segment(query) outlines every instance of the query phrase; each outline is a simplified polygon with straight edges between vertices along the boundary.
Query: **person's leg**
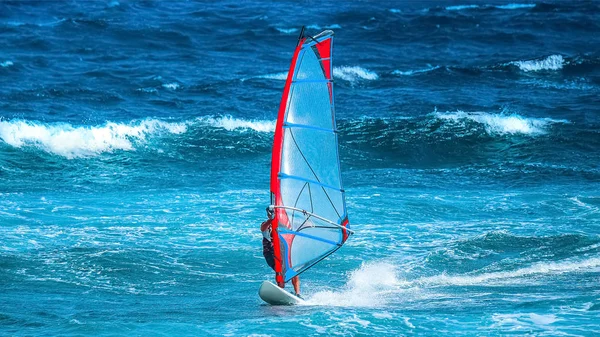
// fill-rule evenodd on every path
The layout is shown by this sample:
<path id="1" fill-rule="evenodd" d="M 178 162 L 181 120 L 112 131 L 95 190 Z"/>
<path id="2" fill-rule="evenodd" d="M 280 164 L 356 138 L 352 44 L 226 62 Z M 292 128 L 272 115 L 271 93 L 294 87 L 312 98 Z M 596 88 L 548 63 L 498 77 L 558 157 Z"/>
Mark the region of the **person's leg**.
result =
<path id="1" fill-rule="evenodd" d="M 295 293 L 299 295 L 300 293 L 300 281 L 298 276 L 296 276 L 291 279 L 292 283 Z"/>

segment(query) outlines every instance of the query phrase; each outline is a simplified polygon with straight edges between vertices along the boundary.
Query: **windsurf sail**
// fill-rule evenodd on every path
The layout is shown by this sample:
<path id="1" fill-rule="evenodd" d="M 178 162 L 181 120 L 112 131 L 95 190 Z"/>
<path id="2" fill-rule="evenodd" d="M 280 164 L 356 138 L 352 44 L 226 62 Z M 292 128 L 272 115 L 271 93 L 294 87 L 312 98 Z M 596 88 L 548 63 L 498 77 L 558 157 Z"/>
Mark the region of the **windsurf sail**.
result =
<path id="1" fill-rule="evenodd" d="M 272 238 L 275 254 L 276 280 L 281 286 L 295 276 L 305 271 L 341 247 L 352 232 L 349 227 L 344 191 L 341 178 L 334 107 L 332 59 L 333 31 L 327 30 L 313 37 L 301 35 L 293 56 L 285 85 L 277 119 L 272 156 L 271 181 L 271 203 L 275 208 L 275 215 L 272 225 Z"/>

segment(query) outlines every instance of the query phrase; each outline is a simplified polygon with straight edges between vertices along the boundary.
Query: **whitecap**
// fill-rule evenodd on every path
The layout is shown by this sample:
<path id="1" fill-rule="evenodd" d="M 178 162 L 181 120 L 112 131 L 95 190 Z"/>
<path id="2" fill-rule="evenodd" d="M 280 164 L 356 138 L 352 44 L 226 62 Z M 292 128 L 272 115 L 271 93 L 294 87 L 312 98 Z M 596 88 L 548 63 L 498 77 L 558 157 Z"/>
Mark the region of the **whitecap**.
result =
<path id="1" fill-rule="evenodd" d="M 334 77 L 337 77 L 343 80 L 350 81 L 352 82 L 358 79 L 369 80 L 376 80 L 380 77 L 376 73 L 367 69 L 357 66 L 342 66 L 340 67 L 334 67 L 333 72 Z"/>
<path id="2" fill-rule="evenodd" d="M 515 61 L 509 63 L 517 66 L 521 70 L 525 72 L 549 70 L 559 70 L 563 68 L 564 62 L 562 55 L 552 55 L 540 60 Z"/>
<path id="3" fill-rule="evenodd" d="M 486 130 L 490 134 L 521 134 L 534 135 L 546 133 L 546 128 L 550 125 L 556 123 L 570 123 L 566 120 L 557 120 L 549 118 L 529 118 L 521 116 L 517 114 L 493 114 L 482 112 L 468 112 L 458 111 L 452 113 L 448 112 L 444 113 L 435 112 L 435 117 L 444 120 L 449 120 L 455 122 L 461 122 L 465 120 L 469 120 L 478 123 L 483 124 Z"/>
<path id="4" fill-rule="evenodd" d="M 278 73 L 270 74 L 256 76 L 255 78 L 267 79 L 278 80 L 283 80 L 283 81 L 287 79 L 288 72 L 282 72 Z"/>
<path id="5" fill-rule="evenodd" d="M 107 122 L 98 126 L 75 126 L 65 123 L 45 123 L 36 121 L 15 120 L 0 120 L 0 137 L 5 143 L 17 148 L 32 146 L 39 148 L 47 152 L 65 157 L 69 159 L 80 157 L 86 157 L 98 155 L 105 152 L 113 152 L 118 150 L 133 151 L 136 143 L 144 143 L 148 136 L 164 132 L 172 134 L 180 134 L 187 131 L 186 123 L 171 123 L 153 119 L 148 119 L 126 123 Z"/>
<path id="6" fill-rule="evenodd" d="M 161 86 L 167 89 L 174 90 L 175 90 L 181 87 L 180 86 L 178 83 L 174 82 L 172 83 L 161 84 L 163 85 Z"/>
<path id="7" fill-rule="evenodd" d="M 14 63 L 12 61 L 8 60 L 3 62 L 2 63 L 1 61 L 0 66 L 5 68 L 14 65 Z"/>
<path id="8" fill-rule="evenodd" d="M 241 130 L 239 131 L 248 130 L 253 130 L 259 132 L 274 132 L 275 126 L 275 121 L 259 120 L 248 120 L 237 118 L 232 117 L 227 115 L 228 116 L 214 117 L 201 117 L 197 119 L 202 123 L 205 123 L 213 127 L 222 128 L 228 131 Z"/>
<path id="9" fill-rule="evenodd" d="M 296 28 L 283 28 L 275 27 L 276 30 L 284 34 L 291 34 L 296 32 L 299 30 Z"/>
<path id="10" fill-rule="evenodd" d="M 500 5 L 496 5 L 495 7 L 499 9 L 518 9 L 529 8 L 533 8 L 537 5 L 535 4 L 522 4 L 510 3 L 512 4 Z"/>
<path id="11" fill-rule="evenodd" d="M 460 10 L 469 9 L 479 8 L 479 6 L 477 5 L 457 5 L 455 6 L 449 6 L 445 8 L 446 10 L 451 11 L 456 11 Z"/>
<path id="12" fill-rule="evenodd" d="M 429 66 L 428 68 L 413 70 L 402 71 L 400 70 L 394 70 L 392 73 L 392 74 L 397 75 L 409 76 L 417 74 L 429 72 L 437 69 L 442 68 L 439 66 Z"/>

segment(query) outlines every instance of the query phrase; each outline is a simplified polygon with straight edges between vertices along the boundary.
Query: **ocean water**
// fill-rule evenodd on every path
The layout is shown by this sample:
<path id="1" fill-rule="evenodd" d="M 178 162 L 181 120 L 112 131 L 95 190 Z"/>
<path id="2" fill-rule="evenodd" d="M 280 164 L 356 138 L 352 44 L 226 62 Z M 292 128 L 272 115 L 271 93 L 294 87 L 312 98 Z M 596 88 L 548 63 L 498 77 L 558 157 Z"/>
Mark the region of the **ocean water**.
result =
<path id="1" fill-rule="evenodd" d="M 255 336 L 372 335 L 501 335 L 592 336 L 600 332 L 600 2 L 503 2 L 491 1 L 364 2 L 282 1 L 276 2 L 114 1 L 0 2 L 0 335 L 113 336 L 251 335 Z M 324 28 L 335 31 L 334 72 L 341 159 L 351 224 L 356 233 L 342 249 L 302 275 L 302 289 L 309 306 L 273 307 L 262 304 L 256 293 L 260 282 L 274 277 L 262 257 L 259 227 L 268 201 L 270 154 L 274 125 L 286 73 L 302 24 L 314 35 Z"/>

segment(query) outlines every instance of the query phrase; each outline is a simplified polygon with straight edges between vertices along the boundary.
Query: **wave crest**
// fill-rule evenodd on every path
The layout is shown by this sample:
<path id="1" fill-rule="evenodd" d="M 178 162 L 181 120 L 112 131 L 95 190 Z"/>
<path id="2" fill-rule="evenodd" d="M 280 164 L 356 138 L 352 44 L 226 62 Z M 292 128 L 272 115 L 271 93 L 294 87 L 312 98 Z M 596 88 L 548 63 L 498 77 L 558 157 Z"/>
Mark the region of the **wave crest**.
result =
<path id="1" fill-rule="evenodd" d="M 334 67 L 333 72 L 334 77 L 337 77 L 344 80 L 352 82 L 356 81 L 357 79 L 370 80 L 376 80 L 380 77 L 376 73 L 367 69 L 357 66 L 343 66 L 341 67 Z"/>
<path id="2" fill-rule="evenodd" d="M 514 113 L 509 115 L 499 114 L 499 115 L 482 112 L 468 112 L 458 111 L 451 113 L 442 113 L 434 112 L 435 116 L 440 119 L 450 121 L 457 123 L 461 123 L 467 120 L 483 124 L 486 130 L 490 134 L 522 134 L 533 135 L 546 133 L 546 128 L 550 125 L 556 123 L 569 123 L 565 120 L 557 120 L 549 118 L 527 118 Z"/>
<path id="3" fill-rule="evenodd" d="M 552 55 L 540 60 L 517 61 L 509 63 L 517 66 L 521 70 L 525 72 L 534 72 L 548 70 L 559 70 L 563 68 L 564 64 L 564 59 L 562 55 Z"/>
<path id="4" fill-rule="evenodd" d="M 215 117 L 201 117 L 197 119 L 201 122 L 207 124 L 210 126 L 218 128 L 222 128 L 228 131 L 240 130 L 242 131 L 250 129 L 259 132 L 274 132 L 275 126 L 275 121 L 259 120 L 248 120 L 236 118 L 226 115 L 227 116 Z"/>
<path id="5" fill-rule="evenodd" d="M 34 146 L 47 152 L 68 158 L 88 157 L 107 152 L 113 152 L 118 150 L 129 151 L 135 150 L 134 143 L 144 143 L 149 136 L 165 132 L 171 134 L 180 134 L 187 131 L 187 125 L 183 123 L 171 123 L 153 119 L 147 119 L 139 121 L 133 121 L 126 123 L 107 122 L 100 126 L 75 126 L 65 123 L 48 124 L 36 121 L 14 120 L 4 121 L 0 120 L 0 139 L 11 146 L 19 148 L 27 146 Z"/>

